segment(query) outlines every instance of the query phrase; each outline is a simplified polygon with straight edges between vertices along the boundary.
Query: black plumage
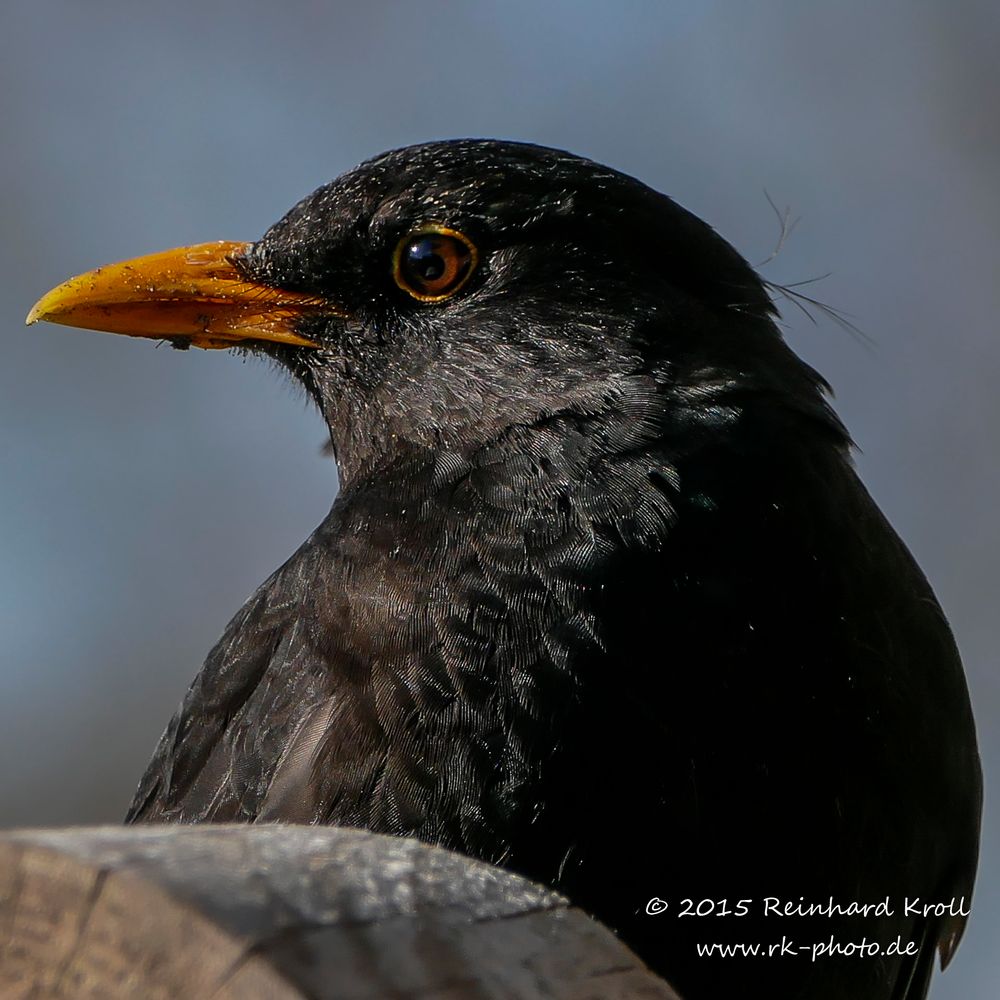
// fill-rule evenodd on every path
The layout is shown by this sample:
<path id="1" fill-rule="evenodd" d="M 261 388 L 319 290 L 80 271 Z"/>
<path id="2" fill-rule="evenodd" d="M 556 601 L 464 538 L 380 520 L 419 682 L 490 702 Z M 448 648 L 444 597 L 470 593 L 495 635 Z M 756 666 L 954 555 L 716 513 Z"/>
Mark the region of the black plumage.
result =
<path id="1" fill-rule="evenodd" d="M 854 474 L 846 432 L 827 404 L 825 383 L 782 342 L 766 287 L 741 257 L 709 227 L 664 196 L 617 172 L 562 152 L 506 142 L 460 141 L 417 146 L 380 156 L 309 196 L 234 262 L 248 282 L 316 297 L 337 307 L 298 319 L 295 331 L 316 347 L 245 341 L 289 368 L 314 398 L 328 425 L 342 483 L 328 518 L 232 619 L 163 737 L 129 811 L 129 821 L 285 821 L 352 825 L 429 840 L 509 867 L 558 888 L 615 929 L 690 1000 L 738 996 L 916 999 L 925 995 L 935 948 L 950 959 L 965 918 L 904 915 L 904 898 L 969 903 L 976 862 L 981 779 L 963 672 L 947 624 L 924 577 Z M 445 298 L 417 298 L 392 277 L 401 252 L 420 267 L 435 249 L 405 242 L 428 230 L 460 234 L 475 251 L 463 285 Z M 819 959 L 699 959 L 696 942 L 822 942 L 916 941 L 918 955 Z M 825 902 L 890 902 L 895 914 L 868 918 L 763 918 L 764 897 Z M 681 898 L 754 901 L 747 917 L 679 918 Z M 671 901 L 666 916 L 645 914 L 652 896 Z"/>

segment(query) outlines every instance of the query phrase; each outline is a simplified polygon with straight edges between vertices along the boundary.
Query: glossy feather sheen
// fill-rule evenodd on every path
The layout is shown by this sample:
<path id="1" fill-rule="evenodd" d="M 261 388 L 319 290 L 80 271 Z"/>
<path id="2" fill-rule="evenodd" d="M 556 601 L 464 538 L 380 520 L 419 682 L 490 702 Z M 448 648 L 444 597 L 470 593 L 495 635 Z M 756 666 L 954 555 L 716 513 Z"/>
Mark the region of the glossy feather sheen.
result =
<path id="1" fill-rule="evenodd" d="M 950 956 L 963 922 L 902 916 L 903 896 L 939 901 L 971 895 L 978 839 L 980 773 L 962 668 L 946 623 L 923 576 L 854 475 L 845 433 L 825 402 L 823 382 L 781 342 L 761 283 L 734 251 L 696 218 L 633 180 L 567 154 L 512 144 L 460 141 L 388 153 L 304 200 L 253 249 L 245 265 L 254 279 L 342 300 L 356 318 L 309 330 L 323 350 L 267 349 L 303 381 L 329 422 L 343 483 L 328 518 L 232 619 L 163 737 L 130 809 L 130 821 L 282 821 L 352 825 L 429 840 L 507 866 L 558 888 L 613 927 L 690 1000 L 730 995 L 911 1000 L 924 996 L 935 946 Z M 444 306 L 405 302 L 386 270 L 385 248 L 428 219 L 455 226 L 478 242 L 482 265 L 465 290 Z M 877 920 L 688 920 L 644 915 L 648 898 L 754 898 L 877 901 L 890 895 L 897 915 Z M 836 938 L 922 941 L 917 959 L 696 959 L 694 941 L 823 941 Z"/>

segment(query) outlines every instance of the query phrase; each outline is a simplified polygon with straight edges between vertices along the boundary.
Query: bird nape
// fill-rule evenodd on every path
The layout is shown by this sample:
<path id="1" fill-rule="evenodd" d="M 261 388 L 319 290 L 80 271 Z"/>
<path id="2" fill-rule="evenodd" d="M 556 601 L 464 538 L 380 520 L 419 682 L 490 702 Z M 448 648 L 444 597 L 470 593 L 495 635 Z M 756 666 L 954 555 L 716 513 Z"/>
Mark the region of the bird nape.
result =
<path id="1" fill-rule="evenodd" d="M 129 822 L 282 821 L 347 825 L 424 839 L 510 868 L 555 887 L 611 927 L 689 1000 L 742 996 L 915 1000 L 926 994 L 936 950 L 946 965 L 961 937 L 976 868 L 981 789 L 974 728 L 962 669 L 948 626 L 923 575 L 854 474 L 847 434 L 827 403 L 824 381 L 783 343 L 765 285 L 735 250 L 699 219 L 637 180 L 564 152 L 509 142 L 461 140 L 400 149 L 369 161 L 304 199 L 256 243 L 207 243 L 102 268 L 53 289 L 28 317 L 204 347 L 236 347 L 272 357 L 302 382 L 328 425 L 342 484 L 328 517 L 229 623 L 161 739 L 128 813 Z"/>

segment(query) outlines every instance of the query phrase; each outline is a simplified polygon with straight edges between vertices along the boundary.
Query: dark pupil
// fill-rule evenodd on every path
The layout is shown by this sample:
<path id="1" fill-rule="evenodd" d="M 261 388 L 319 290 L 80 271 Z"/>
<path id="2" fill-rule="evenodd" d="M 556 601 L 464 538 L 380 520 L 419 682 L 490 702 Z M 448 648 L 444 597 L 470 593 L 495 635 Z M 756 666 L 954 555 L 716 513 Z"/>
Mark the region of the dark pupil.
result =
<path id="1" fill-rule="evenodd" d="M 435 241 L 431 239 L 423 239 L 410 245 L 408 251 L 408 262 L 413 273 L 425 282 L 432 282 L 442 277 L 446 270 L 446 262 L 436 250 Z"/>

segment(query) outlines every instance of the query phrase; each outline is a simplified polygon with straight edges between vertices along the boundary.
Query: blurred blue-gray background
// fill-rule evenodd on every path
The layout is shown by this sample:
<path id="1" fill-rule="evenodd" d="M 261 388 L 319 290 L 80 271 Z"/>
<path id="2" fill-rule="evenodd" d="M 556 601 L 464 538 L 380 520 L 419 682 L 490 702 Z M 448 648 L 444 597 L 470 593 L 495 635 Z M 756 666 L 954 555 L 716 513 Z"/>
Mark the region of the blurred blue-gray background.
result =
<path id="1" fill-rule="evenodd" d="M 0 477 L 0 825 L 94 822 L 119 818 L 159 732 L 231 613 L 324 515 L 336 488 L 334 465 L 320 454 L 324 430 L 299 393 L 261 364 L 50 326 L 22 327 L 28 306 L 53 283 L 98 264 L 179 244 L 219 238 L 252 239 L 310 189 L 383 149 L 444 136 L 501 136 L 565 147 L 639 176 L 708 220 L 754 262 L 768 257 L 779 231 L 764 191 L 803 219 L 764 276 L 783 283 L 832 273 L 806 291 L 849 313 L 875 343 L 873 349 L 824 319 L 814 325 L 794 308 L 784 308 L 789 340 L 835 385 L 839 409 L 861 448 L 858 460 L 867 483 L 934 583 L 963 650 L 978 717 L 989 791 L 977 909 L 955 964 L 933 987 L 935 999 L 995 1000 L 1000 979 L 1000 846 L 990 786 L 1000 760 L 1000 684 L 996 668 L 1000 495 L 1000 274 L 1000 7 L 988 0 L 928 3 L 668 2 L 330 3 L 290 0 L 141 5 L 109 0 L 16 0 L 5 5 L 0 33 Z"/>

